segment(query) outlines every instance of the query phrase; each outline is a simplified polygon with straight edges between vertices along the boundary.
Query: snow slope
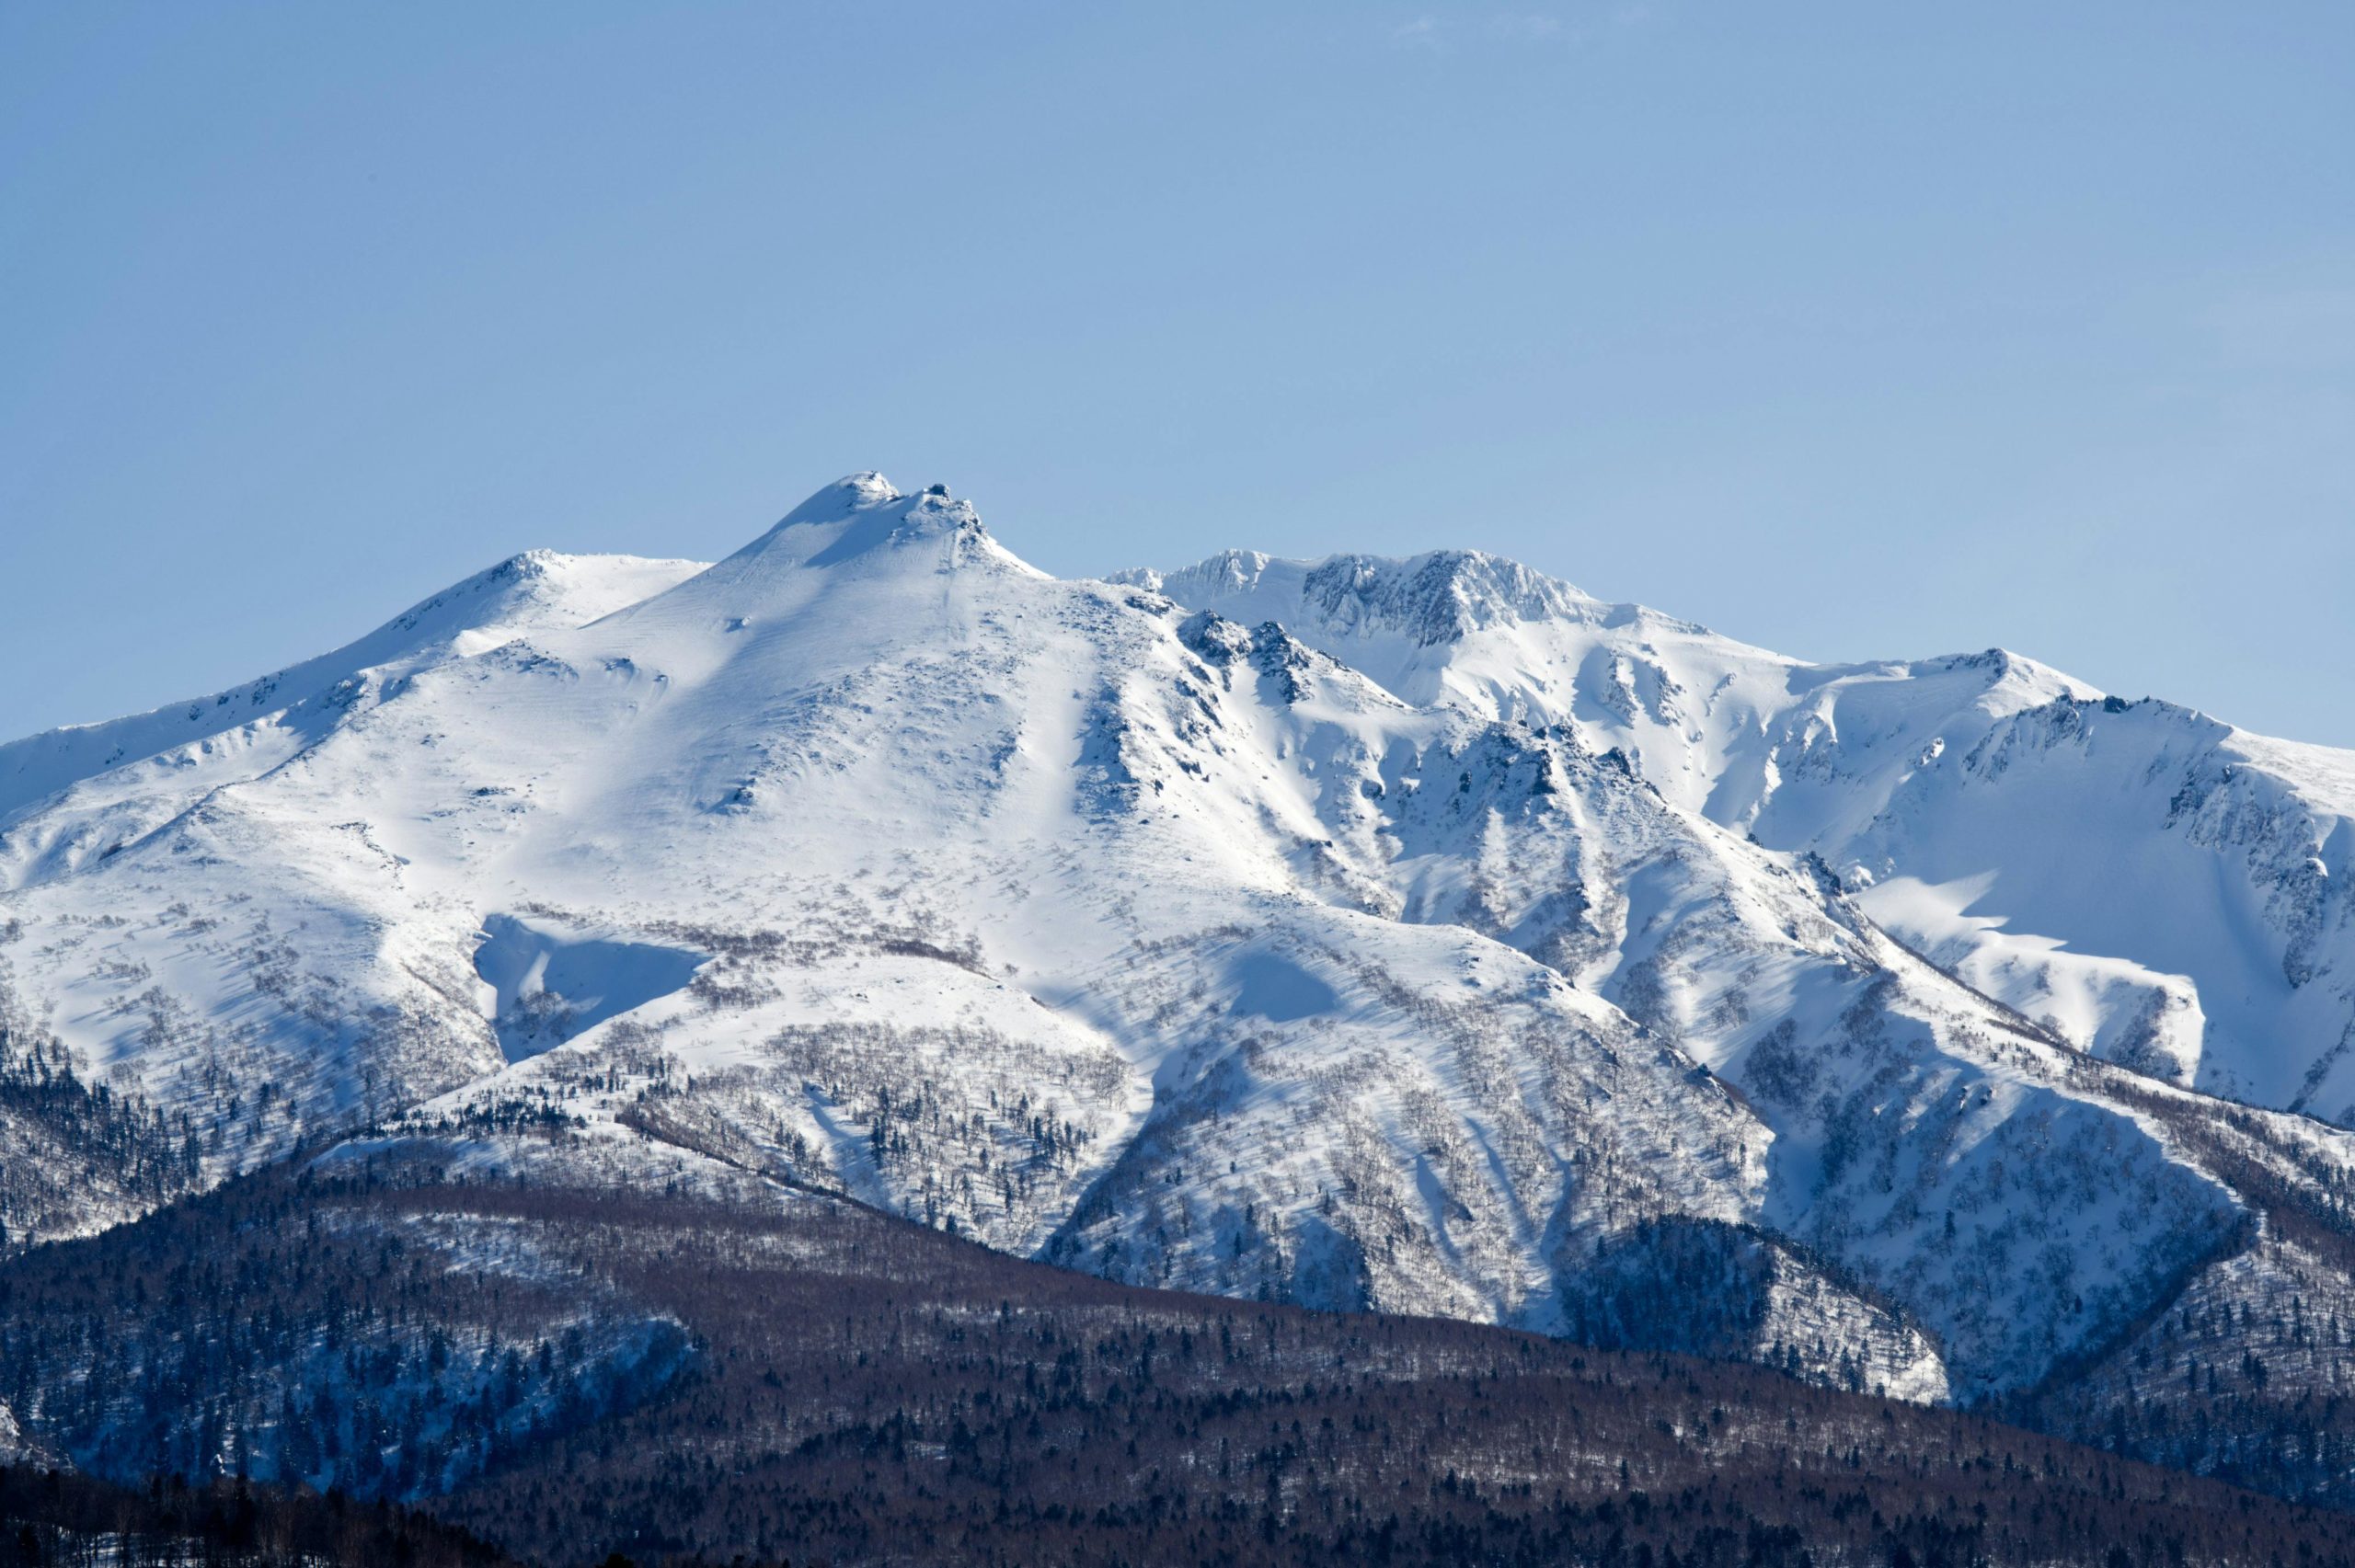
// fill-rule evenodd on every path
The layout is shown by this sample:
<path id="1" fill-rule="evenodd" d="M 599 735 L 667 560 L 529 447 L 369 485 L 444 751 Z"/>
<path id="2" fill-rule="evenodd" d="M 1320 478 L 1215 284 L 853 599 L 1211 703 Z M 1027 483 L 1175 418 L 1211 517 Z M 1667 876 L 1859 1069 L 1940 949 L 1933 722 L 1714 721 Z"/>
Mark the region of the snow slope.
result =
<path id="1" fill-rule="evenodd" d="M 2164 995 L 2175 969 L 2095 965 L 1991 922 L 1965 849 L 1993 830 L 1934 792 L 1933 741 L 2005 763 L 1953 773 L 1986 818 L 2036 773 L 2036 715 L 2115 715 L 2057 675 L 2008 656 L 1815 671 L 1476 555 L 1304 568 L 1246 556 L 1137 583 L 1059 582 L 1024 565 L 939 486 L 913 497 L 858 474 L 715 566 L 571 563 L 517 599 L 493 578 L 276 685 L 287 705 L 194 736 L 178 710 L 10 747 L 25 791 L 0 832 L 0 974 L 8 1016 L 173 1120 L 212 1178 L 310 1140 L 388 1120 L 451 1135 L 556 1126 L 622 1169 L 659 1148 L 747 1173 L 835 1189 L 1002 1247 L 1144 1284 L 1465 1317 L 1755 1356 L 1813 1377 L 1925 1398 L 1996 1394 L 2088 1362 L 2223 1254 L 2263 1244 L 2267 1195 L 2355 1171 L 2355 1139 L 2277 1117 L 2256 1166 L 2206 1154 L 2215 1103 L 2087 1058 L 2004 989 L 2007 943 L 2072 980 L 2064 1025 L 2104 1028 L 2122 991 Z M 2191 844 L 2242 843 L 2233 774 Z M 2116 1036 L 2093 1042 L 2145 1066 L 2165 1052 Z M 47 1213 L 44 1232 L 113 1218 Z"/>
<path id="2" fill-rule="evenodd" d="M 585 624 L 702 570 L 700 563 L 622 556 L 579 556 L 541 550 L 516 556 L 429 598 L 353 644 L 236 688 L 114 721 L 52 730 L 0 746 L 0 836 L 8 845 L 0 871 L 5 886 L 45 874 L 41 853 L 62 856 L 69 867 L 86 846 L 11 831 L 38 803 L 54 818 L 58 793 L 85 790 L 82 810 L 66 815 L 76 823 L 112 799 L 109 786 L 193 799 L 218 784 L 251 779 L 297 751 L 334 724 L 338 714 L 421 668 L 479 653 L 531 633 Z M 178 779 L 176 792 L 156 788 L 167 772 Z"/>

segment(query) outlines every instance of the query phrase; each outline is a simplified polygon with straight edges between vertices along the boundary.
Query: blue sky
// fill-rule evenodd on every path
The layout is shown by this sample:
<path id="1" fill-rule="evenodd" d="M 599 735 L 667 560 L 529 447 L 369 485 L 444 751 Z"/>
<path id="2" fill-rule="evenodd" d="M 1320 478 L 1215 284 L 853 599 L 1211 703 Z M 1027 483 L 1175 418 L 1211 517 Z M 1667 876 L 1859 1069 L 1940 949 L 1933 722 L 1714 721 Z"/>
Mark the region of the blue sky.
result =
<path id="1" fill-rule="evenodd" d="M 2161 694 L 2300 739 L 2355 740 L 2355 6 L 2326 3 L 1832 4 L 1293 5 L 32 5 L 0 7 L 0 735 L 157 705 L 321 651 L 464 574 L 527 546 L 716 556 L 844 470 L 951 484 L 1019 554 L 1059 574 L 1182 561 L 1233 544 L 1292 554 L 1476 544 L 1803 657 L 1855 659 L 2012 646 L 2127 695 Z"/>

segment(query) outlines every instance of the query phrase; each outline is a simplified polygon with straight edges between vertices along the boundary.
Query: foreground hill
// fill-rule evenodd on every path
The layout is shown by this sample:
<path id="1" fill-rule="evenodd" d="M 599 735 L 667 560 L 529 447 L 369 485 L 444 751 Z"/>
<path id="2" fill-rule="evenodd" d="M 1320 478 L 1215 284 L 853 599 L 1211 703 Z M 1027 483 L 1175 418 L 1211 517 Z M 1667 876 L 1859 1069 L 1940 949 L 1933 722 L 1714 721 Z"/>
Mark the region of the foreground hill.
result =
<path id="1" fill-rule="evenodd" d="M 98 1238 L 40 1248 L 0 1268 L 6 1367 L 33 1391 L 27 1424 L 100 1475 L 225 1452 L 257 1478 L 402 1499 L 534 1563 L 596 1564 L 610 1552 L 699 1562 L 1304 1563 L 1339 1561 L 1752 1564 L 2348 1563 L 2346 1521 L 1957 1413 L 1803 1387 L 1755 1368 L 1603 1351 L 1441 1320 L 1335 1314 L 1131 1288 L 1024 1263 L 835 1198 L 786 1192 L 649 1142 L 632 1182 L 575 1134 L 395 1142 L 234 1184 Z M 98 1303 L 136 1303 L 100 1329 Z"/>
<path id="2" fill-rule="evenodd" d="M 45 1465 L 14 1461 L 0 1452 L 0 1568 L 48 1568 L 53 1564 L 108 1563 L 128 1568 L 201 1563 L 207 1568 L 314 1568 L 319 1564 L 400 1564 L 407 1568 L 511 1568 L 516 1561 L 467 1534 L 414 1512 L 382 1504 L 357 1505 L 341 1496 L 291 1495 L 241 1482 L 193 1488 L 165 1479 L 136 1488 L 121 1487 Z"/>

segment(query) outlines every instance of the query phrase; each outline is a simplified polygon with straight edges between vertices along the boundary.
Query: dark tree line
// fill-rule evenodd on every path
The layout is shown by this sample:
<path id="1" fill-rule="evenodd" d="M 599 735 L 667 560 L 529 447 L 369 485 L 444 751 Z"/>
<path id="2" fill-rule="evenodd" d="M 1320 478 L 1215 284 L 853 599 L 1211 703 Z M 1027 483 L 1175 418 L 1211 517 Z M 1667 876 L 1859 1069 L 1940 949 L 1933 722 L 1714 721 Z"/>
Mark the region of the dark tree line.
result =
<path id="1" fill-rule="evenodd" d="M 121 1568 L 289 1568 L 323 1562 L 383 1565 L 386 1568 L 500 1568 L 513 1560 L 465 1532 L 414 1511 L 356 1503 L 340 1495 L 289 1494 L 234 1482 L 195 1487 L 161 1477 L 139 1488 L 118 1487 L 77 1473 L 0 1463 L 0 1568 L 63 1568 L 100 1562 Z"/>
<path id="2" fill-rule="evenodd" d="M 381 1475 L 431 1476 L 451 1431 L 490 1439 L 417 1497 L 437 1516 L 532 1562 L 1022 1563 L 1591 1562 L 1628 1568 L 1848 1563 L 2338 1564 L 2355 1562 L 2346 1520 L 1974 1417 L 1805 1386 L 1755 1368 L 1596 1349 L 1459 1322 L 1335 1314 L 1139 1289 L 1020 1262 L 844 1201 L 752 1187 L 736 1202 L 672 1192 L 456 1181 L 426 1144 L 408 1157 L 254 1176 L 105 1237 L 42 1248 L 0 1268 L 0 1371 L 33 1359 L 31 1436 L 75 1429 L 42 1413 L 66 1368 L 121 1339 L 171 1375 L 123 1374 L 107 1397 L 137 1413 L 92 1457 L 121 1473 L 251 1462 L 331 1429 L 377 1450 Z M 563 1342 L 582 1324 L 672 1325 L 683 1354 L 656 1379 Z M 318 1364 L 281 1353 L 281 1332 L 332 1358 L 337 1403 L 323 1418 L 305 1406 Z M 436 1343 L 470 1369 L 442 1407 L 430 1397 Z M 106 1312 L 115 1326 L 100 1337 L 76 1326 Z M 194 1364 L 165 1346 L 217 1345 Z M 500 1345 L 484 1384 L 478 1345 Z"/>

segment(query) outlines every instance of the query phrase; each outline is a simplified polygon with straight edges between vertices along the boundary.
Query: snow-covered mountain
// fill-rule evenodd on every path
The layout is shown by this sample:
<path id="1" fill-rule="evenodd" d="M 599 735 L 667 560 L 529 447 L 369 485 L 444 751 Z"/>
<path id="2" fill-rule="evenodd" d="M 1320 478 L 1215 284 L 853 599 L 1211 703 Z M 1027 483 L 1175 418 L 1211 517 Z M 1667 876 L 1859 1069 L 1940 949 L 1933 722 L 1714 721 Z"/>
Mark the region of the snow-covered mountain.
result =
<path id="1" fill-rule="evenodd" d="M 2355 1125 L 2355 754 L 2263 738 L 2160 701 L 2125 702 L 2008 652 L 1862 666 L 1809 666 L 1635 606 L 1605 604 L 1515 564 L 1466 551 L 1395 561 L 1344 555 L 1312 564 L 1230 552 L 1181 571 L 1123 574 L 1185 603 L 1252 623 L 1271 619 L 1408 701 L 1573 730 L 1593 750 L 1623 749 L 1668 801 L 1775 849 L 1820 855 L 1877 923 L 2080 1049 L 2213 1093 Z"/>
<path id="2" fill-rule="evenodd" d="M 2349 758 L 2257 739 L 2158 704 L 2123 705 L 2007 654 L 1837 670 L 1799 665 L 1476 555 L 1294 564 L 1244 555 L 1111 583 L 1051 579 L 1005 549 L 964 501 L 854 475 L 718 565 L 527 555 L 449 591 L 344 650 L 229 694 L 0 748 L 0 1030 L 152 1116 L 195 1182 L 369 1126 L 490 1138 L 553 1125 L 618 1167 L 649 1152 L 847 1193 L 1002 1248 L 1143 1284 L 1461 1317 L 1753 1358 L 1916 1398 L 2012 1395 L 2099 1370 L 2189 1290 L 2349 1293 L 2328 1252 L 2355 1138 L 2283 1111 L 2241 1111 L 2197 1090 L 2323 1112 L 2348 1105 Z M 0 1185 L 12 1236 L 92 1228 L 139 1198 L 77 1206 L 52 1135 L 43 1184 Z"/>

